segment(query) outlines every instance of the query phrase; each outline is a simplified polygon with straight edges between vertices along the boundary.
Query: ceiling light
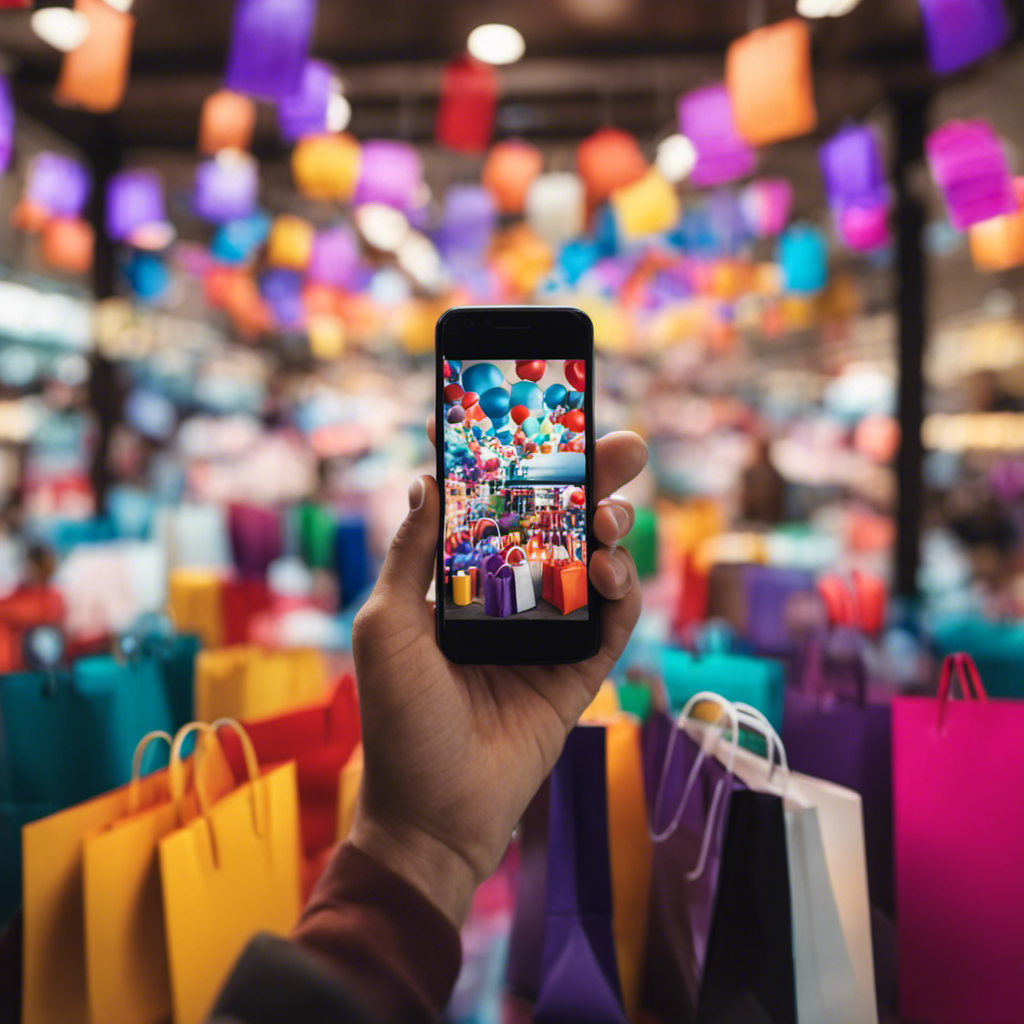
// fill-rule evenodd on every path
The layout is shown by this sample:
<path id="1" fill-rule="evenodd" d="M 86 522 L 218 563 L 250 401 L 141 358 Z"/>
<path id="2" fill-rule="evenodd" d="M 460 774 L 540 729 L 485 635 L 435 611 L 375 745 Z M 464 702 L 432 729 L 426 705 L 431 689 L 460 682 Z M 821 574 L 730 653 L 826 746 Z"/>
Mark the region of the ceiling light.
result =
<path id="1" fill-rule="evenodd" d="M 31 28 L 40 39 L 61 52 L 70 52 L 83 44 L 90 31 L 90 21 L 84 14 L 65 7 L 54 6 L 42 8 L 33 12 L 30 20 Z"/>
<path id="2" fill-rule="evenodd" d="M 382 252 L 393 253 L 402 245 L 409 233 L 409 222 L 405 215 L 396 209 L 381 203 L 368 203 L 358 207 L 354 214 L 355 226 L 369 246 Z"/>
<path id="3" fill-rule="evenodd" d="M 696 148 L 689 138 L 681 134 L 673 134 L 664 139 L 658 146 L 655 161 L 657 168 L 668 181 L 676 183 L 685 180 L 693 170 L 697 160 Z"/>
<path id="4" fill-rule="evenodd" d="M 352 109 L 348 99 L 340 92 L 336 91 L 331 93 L 328 102 L 326 116 L 326 127 L 329 132 L 340 132 L 345 130 L 351 121 Z"/>
<path id="5" fill-rule="evenodd" d="M 126 13 L 130 10 L 135 0 L 104 0 L 108 5 L 121 12 Z"/>
<path id="6" fill-rule="evenodd" d="M 525 42 L 522 35 L 513 27 L 502 24 L 485 24 L 474 29 L 468 37 L 467 46 L 469 53 L 478 60 L 490 64 L 501 65 L 514 63 L 522 57 L 525 51 Z"/>
<path id="7" fill-rule="evenodd" d="M 840 17 L 849 13 L 859 4 L 861 0 L 797 0 L 797 13 L 803 17 L 808 18 Z"/>

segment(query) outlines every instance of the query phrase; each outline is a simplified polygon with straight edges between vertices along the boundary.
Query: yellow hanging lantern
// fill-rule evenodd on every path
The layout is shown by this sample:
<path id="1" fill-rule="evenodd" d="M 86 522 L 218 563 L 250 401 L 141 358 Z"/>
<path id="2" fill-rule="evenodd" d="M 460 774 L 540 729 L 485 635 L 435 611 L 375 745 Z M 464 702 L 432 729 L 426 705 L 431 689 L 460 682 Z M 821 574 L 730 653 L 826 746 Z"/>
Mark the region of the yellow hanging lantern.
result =
<path id="1" fill-rule="evenodd" d="M 356 139 L 347 133 L 310 136 L 300 140 L 292 155 L 292 169 L 299 191 L 308 198 L 335 201 L 343 201 L 351 198 L 359 178 L 361 167 L 361 149 Z"/>
<path id="2" fill-rule="evenodd" d="M 256 111 L 254 102 L 248 97 L 222 88 L 207 97 L 202 106 L 198 143 L 199 152 L 211 156 L 225 149 L 247 150 L 251 143 L 255 125 Z"/>
<path id="3" fill-rule="evenodd" d="M 658 170 L 650 170 L 639 180 L 618 189 L 612 193 L 611 202 L 615 212 L 620 230 L 627 236 L 635 238 L 658 233 L 669 229 L 678 221 L 681 210 L 680 202 L 675 189 Z"/>
<path id="4" fill-rule="evenodd" d="M 1024 264 L 1024 178 L 1017 178 L 1013 184 L 1020 209 L 1016 212 L 1003 215 L 976 223 L 970 227 L 968 232 L 971 255 L 976 268 L 981 271 L 990 272 L 1002 271 Z"/>
<path id="5" fill-rule="evenodd" d="M 314 240 L 314 227 L 307 221 L 294 215 L 283 215 L 276 218 L 271 229 L 268 245 L 268 261 L 270 265 L 298 270 L 304 270 L 310 262 Z"/>
<path id="6" fill-rule="evenodd" d="M 551 269 L 554 259 L 552 248 L 527 225 L 521 224 L 504 231 L 496 240 L 493 259 L 495 266 L 503 280 L 517 293 L 528 294 L 534 290 L 543 276 Z"/>
<path id="7" fill-rule="evenodd" d="M 307 329 L 311 352 L 314 358 L 321 360 L 330 360 L 338 358 L 343 354 L 345 347 L 345 326 L 340 317 L 336 316 L 319 314 L 309 318 Z"/>

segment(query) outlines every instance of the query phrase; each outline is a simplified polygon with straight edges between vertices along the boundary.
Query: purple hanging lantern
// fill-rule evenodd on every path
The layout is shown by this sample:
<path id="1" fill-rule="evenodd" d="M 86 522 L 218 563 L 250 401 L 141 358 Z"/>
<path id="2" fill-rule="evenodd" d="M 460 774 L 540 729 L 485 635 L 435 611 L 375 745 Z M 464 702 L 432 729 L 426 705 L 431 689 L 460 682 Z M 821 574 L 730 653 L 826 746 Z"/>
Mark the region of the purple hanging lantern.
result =
<path id="1" fill-rule="evenodd" d="M 356 235 L 348 225 L 340 225 L 318 232 L 314 241 L 308 274 L 311 281 L 339 288 L 349 288 L 355 278 L 359 264 L 359 244 Z"/>
<path id="2" fill-rule="evenodd" d="M 951 121 L 931 133 L 926 140 L 926 151 L 932 176 L 944 195 L 951 222 L 961 232 L 972 224 L 1018 210 L 1018 206 L 1006 157 L 1000 140 L 988 122 L 981 120 Z"/>
<path id="3" fill-rule="evenodd" d="M 232 34 L 225 84 L 228 89 L 272 101 L 278 101 L 299 92 L 308 57 L 317 11 L 317 0 L 236 0 Z"/>
<path id="4" fill-rule="evenodd" d="M 757 179 L 744 189 L 740 198 L 740 208 L 748 228 L 756 237 L 765 238 L 777 236 L 786 226 L 790 217 L 793 199 L 793 188 L 786 179 Z"/>
<path id="5" fill-rule="evenodd" d="M 937 73 L 947 73 L 963 68 L 1001 46 L 1010 37 L 1011 25 L 1003 0 L 920 0 L 931 65 Z"/>
<path id="6" fill-rule="evenodd" d="M 80 215 L 89 197 L 91 190 L 91 177 L 87 169 L 79 162 L 63 154 L 43 150 L 31 160 L 25 197 L 28 201 L 53 216 L 73 219 Z"/>
<path id="7" fill-rule="evenodd" d="M 879 141 L 875 132 L 868 126 L 849 125 L 843 128 L 821 146 L 819 155 L 829 203 L 834 210 L 851 206 L 874 207 L 886 204 L 888 196 L 884 167 Z"/>
<path id="8" fill-rule="evenodd" d="M 493 197 L 489 190 L 480 185 L 466 184 L 454 184 L 446 190 L 441 229 L 438 240 L 441 248 L 447 253 L 479 254 L 488 248 L 495 229 L 497 213 Z"/>
<path id="9" fill-rule="evenodd" d="M 0 174 L 8 168 L 13 151 L 15 120 L 15 110 L 9 81 L 6 75 L 0 74 Z"/>
<path id="10" fill-rule="evenodd" d="M 756 164 L 756 155 L 737 132 L 730 96 L 725 85 L 721 83 L 696 89 L 680 97 L 678 104 L 679 129 L 693 144 L 697 152 L 697 160 L 690 177 L 691 182 L 700 186 L 711 186 L 732 181 L 752 173 Z"/>
<path id="11" fill-rule="evenodd" d="M 303 70 L 300 87 L 297 92 L 280 100 L 278 104 L 278 121 L 280 134 L 284 140 L 293 142 L 305 136 L 323 133 L 327 130 L 327 118 L 329 101 L 334 84 L 334 79 L 330 69 L 324 62 L 308 59 Z"/>
<path id="12" fill-rule="evenodd" d="M 256 207 L 259 187 L 257 162 L 251 157 L 236 151 L 226 150 L 212 159 L 199 164 L 196 169 L 195 188 L 195 209 L 198 216 L 211 223 L 220 224 L 248 217 Z"/>
<path id="13" fill-rule="evenodd" d="M 106 227 L 108 236 L 115 241 L 125 241 L 139 248 L 150 249 L 164 248 L 173 238 L 175 231 L 167 219 L 162 179 L 156 171 L 140 169 L 123 171 L 112 176 L 107 186 L 106 201 Z"/>
<path id="14" fill-rule="evenodd" d="M 416 201 L 423 179 L 422 157 L 413 145 L 398 140 L 368 140 L 363 146 L 360 176 L 354 200 L 356 205 L 373 202 L 385 204 L 403 210 L 409 210 L 417 205 Z"/>
<path id="15" fill-rule="evenodd" d="M 300 272 L 283 268 L 273 268 L 266 271 L 260 279 L 260 293 L 270 308 L 279 327 L 286 329 L 297 329 L 303 325 L 305 314 L 302 298 L 303 278 Z"/>

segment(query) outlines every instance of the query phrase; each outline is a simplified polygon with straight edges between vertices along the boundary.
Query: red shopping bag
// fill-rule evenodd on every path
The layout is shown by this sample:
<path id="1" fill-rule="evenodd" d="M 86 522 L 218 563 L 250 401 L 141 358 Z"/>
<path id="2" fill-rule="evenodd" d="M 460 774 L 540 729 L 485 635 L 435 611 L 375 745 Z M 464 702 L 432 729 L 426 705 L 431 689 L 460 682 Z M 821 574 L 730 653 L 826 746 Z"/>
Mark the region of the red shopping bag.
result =
<path id="1" fill-rule="evenodd" d="M 1021 738 L 1024 734 L 1024 701 L 988 699 L 969 654 L 953 654 L 944 663 L 937 697 L 899 697 L 892 704 L 893 776 L 900 1009 L 902 1016 L 926 1024 L 961 1024 L 967 1020 L 991 1024 L 1017 1024 L 1024 1019 L 1024 869 L 1024 759 L 1021 755 Z M 954 669 L 966 696 L 973 690 L 974 699 L 948 700 Z"/>
<path id="2" fill-rule="evenodd" d="M 225 644 L 230 645 L 244 644 L 250 641 L 252 624 L 260 614 L 268 610 L 272 603 L 272 595 L 266 582 L 260 579 L 236 579 L 225 581 L 222 587 L 221 596 Z"/>
<path id="3" fill-rule="evenodd" d="M 581 562 L 573 562 L 566 565 L 558 566 L 554 573 L 554 597 L 552 601 L 564 616 L 588 604 L 587 570 L 585 565 Z"/>
<path id="4" fill-rule="evenodd" d="M 708 574 L 697 567 L 695 555 L 691 551 L 683 556 L 681 570 L 681 583 L 673 630 L 677 636 L 685 635 L 689 628 L 706 620 L 708 605 Z"/>
<path id="5" fill-rule="evenodd" d="M 22 644 L 25 632 L 41 625 L 58 625 L 63 621 L 65 608 L 63 599 L 58 591 L 48 586 L 22 586 L 0 601 L 0 673 L 14 672 L 24 666 Z"/>
<path id="6" fill-rule="evenodd" d="M 275 717 L 242 723 L 251 739 L 261 766 L 278 764 L 291 760 L 296 760 L 302 838 L 305 857 L 310 860 L 335 843 L 339 774 L 361 737 L 355 680 L 346 674 L 339 682 L 327 702 Z M 238 778 L 245 769 L 241 745 L 233 734 L 226 732 L 222 736 L 224 751 Z"/>

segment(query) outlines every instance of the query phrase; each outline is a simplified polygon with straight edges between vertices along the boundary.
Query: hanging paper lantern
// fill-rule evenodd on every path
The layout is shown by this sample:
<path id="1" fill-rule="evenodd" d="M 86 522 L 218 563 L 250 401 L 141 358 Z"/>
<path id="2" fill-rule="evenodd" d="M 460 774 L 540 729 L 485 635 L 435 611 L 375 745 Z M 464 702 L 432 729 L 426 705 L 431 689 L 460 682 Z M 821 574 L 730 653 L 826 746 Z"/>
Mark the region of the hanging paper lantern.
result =
<path id="1" fill-rule="evenodd" d="M 42 231 L 41 251 L 44 262 L 50 267 L 75 274 L 84 274 L 92 267 L 95 242 L 94 231 L 90 224 L 80 219 L 57 217 L 48 221 Z"/>
<path id="2" fill-rule="evenodd" d="M 951 121 L 931 133 L 926 140 L 927 158 L 933 178 L 943 192 L 952 225 L 962 231 L 974 223 L 1017 211 L 1017 202 L 1006 156 L 1000 141 L 989 123 L 982 120 L 968 121 Z"/>
<path id="3" fill-rule="evenodd" d="M 309 280 L 340 288 L 350 287 L 359 267 L 359 242 L 354 232 L 348 225 L 340 225 L 318 232 L 314 240 L 309 268 Z"/>
<path id="4" fill-rule="evenodd" d="M 298 144 L 292 154 L 292 169 L 299 191 L 308 198 L 331 201 L 344 201 L 351 198 L 360 175 L 361 157 L 359 144 L 351 135 L 340 133 L 307 137 Z"/>
<path id="5" fill-rule="evenodd" d="M 585 185 L 588 202 L 595 203 L 605 200 L 617 189 L 637 181 L 647 173 L 648 165 L 634 137 L 626 132 L 612 128 L 603 128 L 594 133 L 578 145 L 576 153 L 577 170 Z"/>
<path id="6" fill-rule="evenodd" d="M 781 232 L 788 222 L 792 208 L 793 196 L 793 188 L 786 179 L 757 179 L 744 189 L 740 197 L 740 209 L 748 228 L 756 237 L 763 238 L 773 237 Z"/>
<path id="7" fill-rule="evenodd" d="M 931 65 L 936 72 L 947 73 L 964 67 L 998 48 L 1010 37 L 1011 25 L 1003 0 L 920 0 Z"/>
<path id="8" fill-rule="evenodd" d="M 969 229 L 968 235 L 972 259 L 977 269 L 989 272 L 1002 271 L 1024 264 L 1024 178 L 1018 178 L 1013 181 L 1018 204 L 1018 211 L 973 224 Z"/>
<path id="9" fill-rule="evenodd" d="M 261 294 L 271 311 L 277 323 L 281 328 L 290 329 L 300 327 L 304 321 L 305 313 L 303 301 L 303 279 L 301 273 L 283 268 L 273 268 L 263 274 L 260 283 Z"/>
<path id="10" fill-rule="evenodd" d="M 292 142 L 305 136 L 322 134 L 327 131 L 327 116 L 330 99 L 336 85 L 331 69 L 322 61 L 310 59 L 305 62 L 298 91 L 279 100 L 277 107 L 279 132 L 284 140 Z"/>
<path id="11" fill-rule="evenodd" d="M 197 215 L 208 222 L 219 224 L 248 217 L 256 207 L 259 187 L 257 162 L 251 157 L 237 150 L 225 150 L 212 159 L 199 164 L 196 169 L 195 184 L 195 210 Z"/>
<path id="12" fill-rule="evenodd" d="M 222 88 L 205 99 L 201 110 L 198 147 L 200 153 L 212 156 L 224 149 L 247 150 L 251 143 L 255 126 L 256 114 L 255 103 L 246 96 Z"/>
<path id="13" fill-rule="evenodd" d="M 750 145 L 761 146 L 810 133 L 817 125 L 817 114 L 813 92 L 810 35 L 807 23 L 800 18 L 791 18 L 754 31 L 736 40 L 729 46 L 726 57 L 726 80 L 739 133 Z"/>
<path id="14" fill-rule="evenodd" d="M 490 150 L 482 171 L 481 181 L 494 197 L 499 211 L 506 214 L 519 214 L 523 212 L 529 186 L 543 169 L 543 156 L 538 149 L 524 142 L 514 140 L 498 143 Z"/>
<path id="15" fill-rule="evenodd" d="M 82 211 L 91 193 L 91 177 L 87 169 L 79 162 L 63 154 L 44 150 L 33 157 L 30 165 L 24 198 L 34 206 L 46 211 L 51 216 L 76 219 Z"/>
<path id="16" fill-rule="evenodd" d="M 13 151 L 15 120 L 15 109 L 8 77 L 0 72 L 0 174 L 8 168 Z"/>
<path id="17" fill-rule="evenodd" d="M 344 352 L 346 335 L 344 322 L 339 315 L 315 315 L 309 317 L 307 328 L 311 353 L 315 359 L 324 361 L 339 358 Z"/>
<path id="18" fill-rule="evenodd" d="M 693 143 L 697 154 L 696 162 L 690 174 L 690 181 L 699 186 L 712 186 L 732 181 L 750 174 L 756 166 L 756 155 L 737 131 L 730 94 L 723 83 L 717 83 L 690 92 L 680 97 L 678 104 L 678 119 L 681 133 Z"/>
<path id="19" fill-rule="evenodd" d="M 109 238 L 115 241 L 124 241 L 143 249 L 159 249 L 170 243 L 174 236 L 174 230 L 167 217 L 162 179 L 156 171 L 140 169 L 122 171 L 112 176 L 107 186 L 106 203 L 106 228 Z"/>
<path id="20" fill-rule="evenodd" d="M 498 92 L 497 74 L 492 66 L 463 55 L 452 60 L 444 69 L 435 129 L 435 137 L 438 144 L 459 152 L 478 153 L 485 150 L 492 136 Z"/>
<path id="21" fill-rule="evenodd" d="M 551 244 L 557 246 L 579 235 L 583 230 L 585 222 L 585 191 L 583 183 L 579 177 L 571 173 L 559 172 L 539 175 L 532 183 L 528 191 L 526 202 L 526 219 L 531 228 L 542 238 Z"/>
<path id="22" fill-rule="evenodd" d="M 230 221 L 220 226 L 215 233 L 210 248 L 211 255 L 220 262 L 233 265 L 244 263 L 251 259 L 267 239 L 270 229 L 270 219 L 262 210 L 256 210 L 243 219 Z"/>
<path id="23" fill-rule="evenodd" d="M 495 229 L 497 217 L 494 201 L 490 192 L 484 186 L 468 184 L 453 184 L 446 191 L 439 237 L 439 244 L 446 255 L 464 254 L 479 255 L 487 249 Z"/>
<path id="24" fill-rule="evenodd" d="M 55 92 L 55 100 L 61 104 L 80 107 L 91 112 L 109 112 L 121 104 L 127 84 L 135 19 L 131 14 L 117 9 L 103 0 L 75 0 L 74 10 L 88 20 L 89 31 L 83 43 L 64 56 Z"/>
<path id="25" fill-rule="evenodd" d="M 408 210 L 414 207 L 423 183 L 423 163 L 419 152 L 415 146 L 398 140 L 368 140 L 363 146 L 361 166 L 354 200 L 356 204 L 380 203 L 402 210 Z"/>
<path id="26" fill-rule="evenodd" d="M 662 232 L 671 228 L 680 217 L 681 207 L 676 190 L 657 170 L 651 170 L 643 178 L 612 193 L 611 202 L 616 214 L 619 227 L 625 235 L 635 238 Z"/>
<path id="27" fill-rule="evenodd" d="M 274 220 L 269 237 L 267 258 L 269 265 L 304 270 L 310 262 L 314 240 L 314 229 L 308 221 L 293 215 L 281 215 Z"/>
<path id="28" fill-rule="evenodd" d="M 317 10 L 317 0 L 236 0 L 225 84 L 234 91 L 271 101 L 278 101 L 294 94 L 300 89 L 303 71 L 307 63 Z"/>
<path id="29" fill-rule="evenodd" d="M 819 155 L 829 204 L 835 209 L 853 205 L 864 206 L 875 206 L 886 201 L 887 191 L 884 166 L 878 138 L 873 129 L 867 126 L 850 125 L 843 128 L 822 145 Z"/>
<path id="30" fill-rule="evenodd" d="M 887 247 L 891 239 L 888 222 L 889 206 L 887 200 L 870 205 L 851 205 L 835 209 L 835 220 L 837 233 L 843 244 L 854 251 L 871 252 Z"/>
<path id="31" fill-rule="evenodd" d="M 165 261 L 153 252 L 137 251 L 132 253 L 125 266 L 125 273 L 133 293 L 139 299 L 146 302 L 156 302 L 166 294 L 170 285 L 170 275 Z"/>
<path id="32" fill-rule="evenodd" d="M 827 283 L 827 268 L 828 264 L 826 240 L 820 230 L 808 224 L 794 224 L 779 238 L 777 258 L 781 266 L 785 289 L 790 292 L 809 294 L 821 291 Z"/>

